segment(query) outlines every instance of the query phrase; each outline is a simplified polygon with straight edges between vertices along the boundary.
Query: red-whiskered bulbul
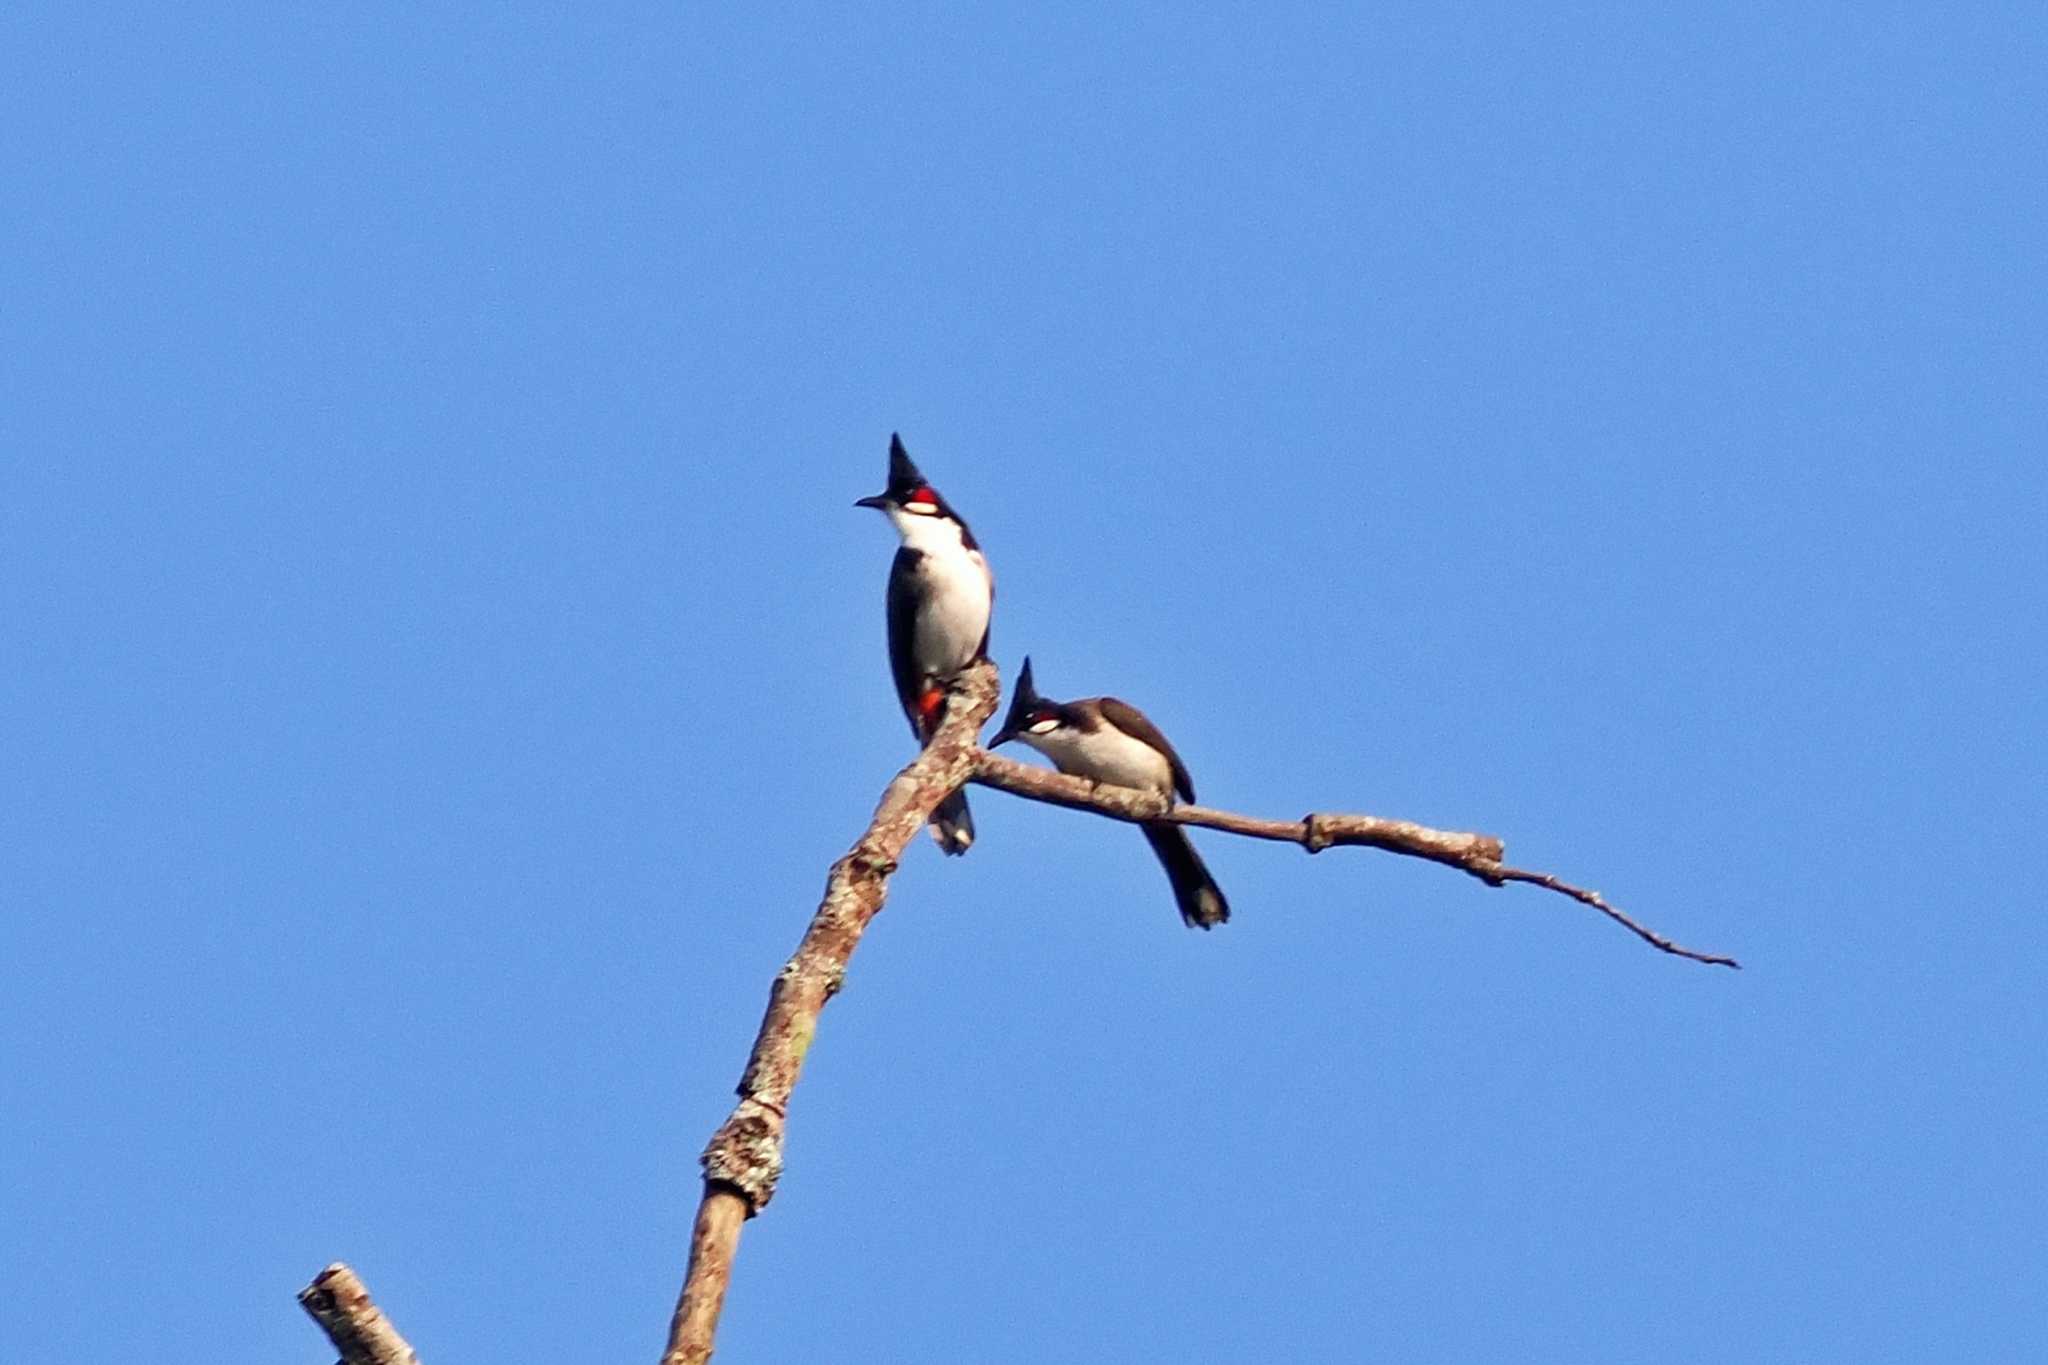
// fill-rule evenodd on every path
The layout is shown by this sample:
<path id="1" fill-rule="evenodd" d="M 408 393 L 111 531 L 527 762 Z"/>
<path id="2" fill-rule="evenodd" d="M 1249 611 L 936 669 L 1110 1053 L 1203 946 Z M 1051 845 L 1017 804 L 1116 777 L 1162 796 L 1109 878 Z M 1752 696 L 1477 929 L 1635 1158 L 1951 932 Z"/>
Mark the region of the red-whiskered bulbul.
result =
<path id="1" fill-rule="evenodd" d="M 928 742 L 942 715 L 949 682 L 970 664 L 986 657 L 994 592 L 993 576 L 970 530 L 911 461 L 898 435 L 892 434 L 888 485 L 883 493 L 858 500 L 855 505 L 882 510 L 903 539 L 894 559 L 887 587 L 887 633 L 892 674 L 901 704 L 920 743 Z M 974 840 L 974 829 L 965 795 L 955 791 L 931 816 L 931 832 L 946 854 L 963 854 Z"/>
<path id="2" fill-rule="evenodd" d="M 1110 696 L 1060 703 L 1042 697 L 1035 691 L 1030 660 L 1025 659 L 1005 722 L 988 747 L 992 748 L 1017 738 L 1050 759 L 1060 771 L 1107 784 L 1138 789 L 1192 802 L 1195 792 L 1187 769 L 1163 733 L 1135 707 Z M 1140 827 L 1168 875 L 1184 923 L 1208 930 L 1229 919 L 1228 903 L 1180 825 L 1172 823 L 1144 823 Z"/>

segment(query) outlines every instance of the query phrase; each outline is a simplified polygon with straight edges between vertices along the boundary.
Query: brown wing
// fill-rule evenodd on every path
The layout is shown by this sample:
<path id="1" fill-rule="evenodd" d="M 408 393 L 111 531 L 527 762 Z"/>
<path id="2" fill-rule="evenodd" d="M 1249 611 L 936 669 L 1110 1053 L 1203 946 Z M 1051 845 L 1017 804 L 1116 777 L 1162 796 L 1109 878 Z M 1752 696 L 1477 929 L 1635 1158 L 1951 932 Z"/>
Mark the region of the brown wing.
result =
<path id="1" fill-rule="evenodd" d="M 1141 712 L 1131 705 L 1113 697 L 1104 697 L 1097 700 L 1103 716 L 1120 729 L 1158 750 L 1169 762 L 1175 789 L 1183 800 L 1191 802 L 1195 799 L 1191 776 L 1170 743 L 1159 729 Z"/>

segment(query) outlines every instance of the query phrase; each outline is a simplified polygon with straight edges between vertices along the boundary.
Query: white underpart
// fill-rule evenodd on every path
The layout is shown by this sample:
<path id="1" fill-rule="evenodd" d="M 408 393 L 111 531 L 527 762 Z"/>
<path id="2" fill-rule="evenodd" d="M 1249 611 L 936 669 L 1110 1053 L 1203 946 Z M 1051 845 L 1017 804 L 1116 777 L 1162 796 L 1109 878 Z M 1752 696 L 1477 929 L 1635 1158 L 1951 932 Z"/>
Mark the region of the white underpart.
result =
<path id="1" fill-rule="evenodd" d="M 1028 731 L 1020 736 L 1021 740 L 1051 760 L 1061 771 L 1113 785 L 1166 794 L 1172 793 L 1172 767 L 1159 751 L 1108 724 L 1088 733 L 1067 724 L 1044 734 Z"/>
<path id="2" fill-rule="evenodd" d="M 906 546 L 923 554 L 916 567 L 923 580 L 925 604 L 913 631 L 912 650 L 921 671 L 930 677 L 946 678 L 964 668 L 975 656 L 988 631 L 992 602 L 992 580 L 982 554 L 963 545 L 960 524 L 948 517 L 910 513 L 891 508 L 889 514 Z"/>

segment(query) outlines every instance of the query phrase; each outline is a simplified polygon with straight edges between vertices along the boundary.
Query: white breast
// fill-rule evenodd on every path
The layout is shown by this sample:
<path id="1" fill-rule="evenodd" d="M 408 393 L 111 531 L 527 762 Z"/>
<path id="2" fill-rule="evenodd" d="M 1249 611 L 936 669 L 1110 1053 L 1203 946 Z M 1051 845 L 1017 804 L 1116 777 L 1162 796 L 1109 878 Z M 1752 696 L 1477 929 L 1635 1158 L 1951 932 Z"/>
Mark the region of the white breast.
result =
<path id="1" fill-rule="evenodd" d="M 957 672 L 973 659 L 988 631 L 992 605 L 992 580 L 980 551 L 965 548 L 956 522 L 931 517 L 904 517 L 898 522 L 906 545 L 923 553 L 915 569 L 921 581 L 923 605 L 915 624 L 911 645 L 919 671 L 929 676 L 945 677 Z"/>
<path id="2" fill-rule="evenodd" d="M 1061 771 L 1114 785 L 1168 794 L 1172 791 L 1172 771 L 1165 757 L 1150 746 L 1107 724 L 1087 734 L 1072 727 L 1062 727 L 1043 735 L 1025 733 L 1019 737 L 1052 761 Z"/>

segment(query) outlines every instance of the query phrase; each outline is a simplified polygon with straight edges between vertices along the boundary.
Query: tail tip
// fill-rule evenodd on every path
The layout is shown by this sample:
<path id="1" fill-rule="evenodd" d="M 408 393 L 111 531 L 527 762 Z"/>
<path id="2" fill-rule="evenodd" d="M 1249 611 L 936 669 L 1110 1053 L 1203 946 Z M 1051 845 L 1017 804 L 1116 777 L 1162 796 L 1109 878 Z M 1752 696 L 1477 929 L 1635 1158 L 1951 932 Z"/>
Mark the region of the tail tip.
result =
<path id="1" fill-rule="evenodd" d="M 933 821 L 928 827 L 933 838 L 947 856 L 960 856 L 965 854 L 973 844 L 975 836 L 972 827 Z"/>
<path id="2" fill-rule="evenodd" d="M 1182 918 L 1188 927 L 1206 931 L 1228 922 L 1230 913 L 1228 905 L 1220 893 L 1211 888 L 1201 888 L 1182 908 Z"/>

